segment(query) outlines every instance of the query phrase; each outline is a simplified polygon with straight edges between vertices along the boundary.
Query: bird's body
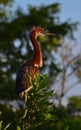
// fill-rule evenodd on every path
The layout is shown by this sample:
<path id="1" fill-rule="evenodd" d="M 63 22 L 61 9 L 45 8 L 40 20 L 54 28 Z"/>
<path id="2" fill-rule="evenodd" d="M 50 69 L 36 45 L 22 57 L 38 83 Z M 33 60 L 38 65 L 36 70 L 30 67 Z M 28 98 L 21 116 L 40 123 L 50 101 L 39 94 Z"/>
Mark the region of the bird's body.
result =
<path id="1" fill-rule="evenodd" d="M 34 27 L 33 30 L 30 35 L 30 38 L 34 48 L 34 55 L 32 59 L 26 63 L 21 66 L 17 72 L 16 81 L 16 85 L 17 95 L 18 93 L 19 97 L 23 97 L 25 98 L 27 94 L 27 90 L 28 91 L 32 88 L 29 77 L 31 77 L 33 80 L 35 76 L 38 75 L 39 75 L 39 67 L 42 67 L 42 56 L 41 49 L 38 42 L 36 38 L 37 38 L 37 34 L 36 33 L 43 30 L 41 29 L 43 28 L 38 28 Z"/>
<path id="2" fill-rule="evenodd" d="M 41 49 L 39 44 L 37 40 L 37 36 L 42 35 L 40 34 L 48 35 L 50 34 L 45 33 L 43 29 L 40 27 L 33 27 L 32 31 L 30 35 L 30 38 L 34 48 L 34 55 L 32 59 L 21 66 L 17 72 L 16 79 L 16 87 L 17 95 L 18 93 L 19 97 L 22 97 L 26 100 L 25 98 L 27 97 L 27 93 L 32 87 L 32 85 L 31 85 L 29 77 L 31 77 L 33 81 L 36 75 L 39 75 L 39 68 L 42 67 L 43 64 L 42 55 Z"/>
<path id="3" fill-rule="evenodd" d="M 16 82 L 16 86 L 17 94 L 20 95 L 18 96 L 22 98 L 23 96 L 24 100 L 27 94 L 27 90 L 28 92 L 32 87 L 30 82 L 30 78 L 31 76 L 33 80 L 35 76 L 35 75 L 39 75 L 39 69 L 35 66 L 31 64 L 31 61 L 30 63 L 26 63 L 20 67 L 18 71 L 17 70 Z"/>

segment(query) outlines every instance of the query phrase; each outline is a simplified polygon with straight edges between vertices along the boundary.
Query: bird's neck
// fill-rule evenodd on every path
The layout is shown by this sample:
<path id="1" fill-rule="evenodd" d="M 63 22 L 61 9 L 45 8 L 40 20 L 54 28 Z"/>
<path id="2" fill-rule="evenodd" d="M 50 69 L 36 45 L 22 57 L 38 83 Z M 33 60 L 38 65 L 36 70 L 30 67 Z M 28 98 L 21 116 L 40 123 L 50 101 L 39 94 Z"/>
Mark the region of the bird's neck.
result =
<path id="1" fill-rule="evenodd" d="M 34 65 L 38 67 L 42 67 L 43 62 L 42 59 L 42 54 L 40 46 L 37 40 L 37 38 L 33 33 L 31 36 L 31 41 L 33 45 L 34 49 L 34 54 L 33 59 Z"/>

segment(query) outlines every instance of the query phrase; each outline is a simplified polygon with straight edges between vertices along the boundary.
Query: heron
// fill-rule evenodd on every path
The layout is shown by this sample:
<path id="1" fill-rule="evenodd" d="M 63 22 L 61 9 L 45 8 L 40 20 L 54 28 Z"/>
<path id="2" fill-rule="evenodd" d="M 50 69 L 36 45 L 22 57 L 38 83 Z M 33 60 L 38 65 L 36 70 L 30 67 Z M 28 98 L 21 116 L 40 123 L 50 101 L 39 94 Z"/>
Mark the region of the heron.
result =
<path id="1" fill-rule="evenodd" d="M 32 83 L 31 85 L 30 79 L 29 77 L 33 78 L 31 79 L 34 80 L 36 75 L 40 75 L 40 70 L 39 72 L 40 67 L 44 66 L 43 65 L 43 61 L 41 48 L 39 43 L 37 37 L 41 35 L 47 36 L 48 35 L 54 35 L 56 34 L 46 32 L 42 27 L 33 26 L 32 29 L 32 30 L 30 34 L 30 39 L 33 46 L 34 52 L 34 54 L 31 60 L 28 61 L 19 67 L 19 68 L 16 75 L 16 89 L 17 95 L 21 98 L 25 100 L 23 101 L 27 101 L 27 96 L 28 92 L 32 87 Z"/>

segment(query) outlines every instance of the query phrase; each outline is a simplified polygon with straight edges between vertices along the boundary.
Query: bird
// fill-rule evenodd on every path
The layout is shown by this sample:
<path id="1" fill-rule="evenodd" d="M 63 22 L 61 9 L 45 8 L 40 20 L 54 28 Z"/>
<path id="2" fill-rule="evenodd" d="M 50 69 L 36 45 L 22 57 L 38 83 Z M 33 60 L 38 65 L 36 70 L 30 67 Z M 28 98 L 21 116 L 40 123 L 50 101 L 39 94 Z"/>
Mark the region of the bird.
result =
<path id="1" fill-rule="evenodd" d="M 32 30 L 30 34 L 30 39 L 33 46 L 34 52 L 32 59 L 28 61 L 19 67 L 19 68 L 16 74 L 16 92 L 18 96 L 26 102 L 27 100 L 27 96 L 28 92 L 32 87 L 32 85 L 31 85 L 29 77 L 33 78 L 31 79 L 34 80 L 36 75 L 40 75 L 39 67 L 40 69 L 43 65 L 43 61 L 41 48 L 37 38 L 39 37 L 37 36 L 43 35 L 45 36 L 50 35 L 54 35 L 56 34 L 45 32 L 44 29 L 42 27 L 34 26 L 33 25 Z"/>

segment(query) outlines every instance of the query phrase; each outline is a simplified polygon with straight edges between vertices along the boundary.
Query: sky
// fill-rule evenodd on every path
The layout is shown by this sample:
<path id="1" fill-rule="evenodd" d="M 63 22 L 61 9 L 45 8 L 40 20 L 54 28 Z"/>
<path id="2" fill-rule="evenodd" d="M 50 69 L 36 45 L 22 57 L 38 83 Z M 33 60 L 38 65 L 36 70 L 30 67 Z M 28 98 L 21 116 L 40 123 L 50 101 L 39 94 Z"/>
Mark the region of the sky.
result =
<path id="1" fill-rule="evenodd" d="M 23 11 L 26 11 L 27 10 L 27 6 L 30 5 L 35 6 L 39 6 L 43 4 L 44 5 L 48 5 L 53 3 L 56 2 L 60 3 L 61 13 L 59 14 L 60 16 L 61 21 L 65 21 L 71 19 L 72 22 L 78 22 L 76 21 L 81 22 L 81 0 L 15 0 L 15 4 L 16 2 L 15 7 L 21 6 L 19 7 L 23 8 Z M 81 37 L 81 25 L 79 25 L 78 28 L 79 28 L 77 32 L 76 33 L 76 37 L 78 41 L 79 46 L 80 45 Z"/>
<path id="2" fill-rule="evenodd" d="M 61 13 L 59 14 L 61 19 L 61 21 L 65 21 L 71 19 L 72 22 L 81 22 L 81 0 L 28 0 L 30 1 L 26 0 L 15 0 L 16 4 L 15 3 L 15 8 L 17 8 L 19 6 L 24 9 L 22 10 L 25 11 L 27 10 L 27 6 L 30 5 L 35 6 L 39 6 L 43 4 L 44 5 L 48 5 L 53 3 L 56 2 L 60 3 Z M 79 50 L 80 48 L 81 50 L 81 41 L 80 43 L 81 39 L 81 25 L 79 25 L 78 27 L 78 31 L 75 33 L 77 40 Z M 81 86 L 79 85 L 76 89 L 76 87 L 70 90 L 68 95 L 73 95 L 77 94 L 81 95 Z"/>
<path id="3" fill-rule="evenodd" d="M 81 0 L 48 0 L 50 1 L 44 0 L 28 0 L 30 1 L 26 0 L 14 0 L 16 1 L 16 5 L 19 6 L 23 7 L 24 10 L 26 10 L 28 4 L 29 5 L 40 6 L 41 4 L 46 5 L 47 5 L 51 4 L 55 2 L 59 2 L 61 5 L 61 13 L 62 19 L 67 20 L 65 19 L 70 18 L 74 20 L 74 21 L 81 20 L 81 14 L 80 16 L 81 8 Z"/>

